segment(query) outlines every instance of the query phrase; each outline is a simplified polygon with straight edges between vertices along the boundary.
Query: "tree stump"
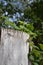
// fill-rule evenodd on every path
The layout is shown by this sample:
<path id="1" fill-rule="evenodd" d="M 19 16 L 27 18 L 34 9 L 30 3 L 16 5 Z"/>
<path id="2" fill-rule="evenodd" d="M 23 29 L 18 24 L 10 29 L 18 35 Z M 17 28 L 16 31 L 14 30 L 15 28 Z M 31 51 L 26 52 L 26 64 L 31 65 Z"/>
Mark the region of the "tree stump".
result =
<path id="1" fill-rule="evenodd" d="M 27 42 L 28 37 L 29 39 L 29 35 L 27 33 L 16 30 L 8 29 L 2 28 L 1 31 L 1 38 L 0 51 L 0 65 L 30 65 L 30 61 L 28 64 L 28 58 L 29 48 L 29 44 Z"/>

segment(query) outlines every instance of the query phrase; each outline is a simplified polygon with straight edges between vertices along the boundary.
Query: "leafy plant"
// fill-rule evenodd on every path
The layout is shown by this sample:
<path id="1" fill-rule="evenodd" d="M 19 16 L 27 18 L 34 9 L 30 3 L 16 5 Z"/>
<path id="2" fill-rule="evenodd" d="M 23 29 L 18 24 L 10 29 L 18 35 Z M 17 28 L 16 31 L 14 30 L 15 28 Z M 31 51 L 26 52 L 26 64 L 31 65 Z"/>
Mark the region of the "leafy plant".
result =
<path id="1" fill-rule="evenodd" d="M 26 41 L 30 43 L 30 52 L 28 56 L 28 57 L 32 63 L 32 65 L 43 65 L 43 1 L 42 0 L 38 1 L 40 0 L 36 1 L 38 0 L 31 2 L 33 3 L 29 4 L 29 7 L 27 3 L 25 3 L 23 4 L 25 5 L 21 4 L 26 7 L 24 9 L 24 7 L 20 9 L 18 9 L 15 5 L 15 8 L 13 3 L 12 5 L 12 1 L 9 0 L 9 1 L 6 0 L 7 5 L 5 6 L 4 6 L 2 1 L 0 4 L 0 14 L 1 12 L 0 17 L 0 26 L 7 28 L 13 28 L 13 29 L 22 31 L 28 33 L 30 36 L 30 38 Z M 22 18 L 17 21 L 15 22 L 17 23 L 9 21 L 9 14 L 11 18 L 12 16 L 13 18 L 13 14 L 17 13 L 15 12 L 19 12 L 19 13 L 23 12 L 24 14 L 23 18 Z M 3 14 L 7 11 L 9 13 L 6 15 Z M 25 19 L 29 20 L 27 21 L 29 22 L 25 22 Z M 27 5 L 26 6 L 26 4 L 27 4 Z M 23 10 L 22 11 L 22 9 L 23 9 Z M 4 15 L 4 16 L 3 17 L 3 15 Z"/>

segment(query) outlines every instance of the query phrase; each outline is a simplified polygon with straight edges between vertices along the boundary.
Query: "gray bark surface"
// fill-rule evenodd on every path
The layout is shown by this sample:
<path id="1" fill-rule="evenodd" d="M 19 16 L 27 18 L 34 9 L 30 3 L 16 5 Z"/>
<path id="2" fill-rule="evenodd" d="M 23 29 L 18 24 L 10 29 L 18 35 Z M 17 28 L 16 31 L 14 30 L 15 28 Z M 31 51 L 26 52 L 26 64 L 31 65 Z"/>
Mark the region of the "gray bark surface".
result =
<path id="1" fill-rule="evenodd" d="M 1 38 L 0 51 L 0 65 L 28 65 L 28 59 L 29 48 L 29 44 L 26 42 L 29 37 L 30 36 L 26 33 L 19 31 L 15 30 L 7 29 L 2 28 L 1 33 Z M 30 62 L 29 64 L 30 65 Z"/>

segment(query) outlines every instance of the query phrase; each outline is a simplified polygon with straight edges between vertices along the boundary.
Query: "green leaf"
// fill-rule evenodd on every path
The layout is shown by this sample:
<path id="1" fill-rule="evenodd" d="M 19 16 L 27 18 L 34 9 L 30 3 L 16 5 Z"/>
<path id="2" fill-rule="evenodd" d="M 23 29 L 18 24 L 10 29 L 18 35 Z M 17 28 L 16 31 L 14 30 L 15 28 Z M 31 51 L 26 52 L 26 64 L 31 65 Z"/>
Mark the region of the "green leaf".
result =
<path id="1" fill-rule="evenodd" d="M 31 61 L 34 61 L 34 56 L 30 55 L 29 58 Z"/>
<path id="2" fill-rule="evenodd" d="M 34 62 L 33 65 L 40 65 L 36 62 Z"/>
<path id="3" fill-rule="evenodd" d="M 39 44 L 39 45 L 41 49 L 42 51 L 43 49 L 43 44 Z"/>
<path id="4" fill-rule="evenodd" d="M 40 51 L 37 50 L 33 48 L 33 52 L 36 57 L 39 57 L 40 55 Z"/>
<path id="5" fill-rule="evenodd" d="M 18 21 L 19 25 L 24 25 L 24 21 L 19 21 L 19 23 Z"/>
<path id="6" fill-rule="evenodd" d="M 25 25 L 27 29 L 31 30 L 32 32 L 34 29 L 33 24 L 29 24 L 31 23 Z"/>
<path id="7" fill-rule="evenodd" d="M 34 43 L 33 42 L 29 42 L 29 45 L 33 47 L 34 47 Z"/>

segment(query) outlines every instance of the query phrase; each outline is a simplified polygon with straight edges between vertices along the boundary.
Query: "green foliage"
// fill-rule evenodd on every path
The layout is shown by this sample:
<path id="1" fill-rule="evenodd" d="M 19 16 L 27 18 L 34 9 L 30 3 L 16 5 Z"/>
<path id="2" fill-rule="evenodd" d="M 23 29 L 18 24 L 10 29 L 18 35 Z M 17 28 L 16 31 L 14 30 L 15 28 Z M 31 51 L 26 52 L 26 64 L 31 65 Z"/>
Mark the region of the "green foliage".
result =
<path id="1" fill-rule="evenodd" d="M 43 44 L 39 44 L 41 50 L 43 51 Z"/>
<path id="2" fill-rule="evenodd" d="M 32 8 L 28 7 L 24 10 L 24 17 L 26 18 L 30 18 L 30 15 L 28 14 L 31 14 L 31 9 Z"/>
<path id="3" fill-rule="evenodd" d="M 38 0 L 35 2 L 33 2 L 31 7 L 35 15 L 38 15 L 36 16 L 43 20 L 43 0 L 38 1 Z"/>
<path id="4" fill-rule="evenodd" d="M 32 61 L 32 65 L 43 65 L 43 1 L 42 0 L 34 2 L 32 4 L 30 4 L 30 8 L 29 7 L 26 8 L 24 12 L 24 17 L 32 20 L 30 22 L 33 23 L 33 27 L 34 27 L 33 32 L 36 33 L 36 36 L 34 37 L 34 35 L 33 36 L 32 35 L 30 35 L 30 39 L 29 40 L 31 44 L 30 44 L 30 48 L 32 46 L 32 51 L 30 50 L 31 52 L 30 52 L 29 59 L 31 57 L 31 59 L 30 60 Z M 34 61 L 32 60 L 32 58 L 34 58 Z M 30 11 L 29 9 L 31 9 Z M 32 43 L 32 42 L 34 42 Z M 33 43 L 35 43 L 33 44 Z M 42 60 L 42 61 L 41 60 Z"/>
<path id="5" fill-rule="evenodd" d="M 18 25 L 17 26 L 14 22 L 10 22 L 7 18 L 7 21 L 6 19 L 3 25 L 8 28 L 9 28 L 10 25 L 10 29 L 11 28 L 22 31 L 27 33 L 31 35 L 35 35 L 34 34 L 32 31 L 34 28 L 32 24 L 24 24 L 26 23 L 22 21 L 18 21 Z M 30 27 L 30 25 L 31 25 L 31 26 Z M 31 29 L 31 27 L 32 27 L 32 28 Z"/>

